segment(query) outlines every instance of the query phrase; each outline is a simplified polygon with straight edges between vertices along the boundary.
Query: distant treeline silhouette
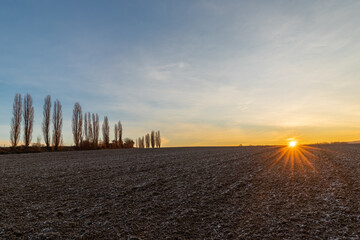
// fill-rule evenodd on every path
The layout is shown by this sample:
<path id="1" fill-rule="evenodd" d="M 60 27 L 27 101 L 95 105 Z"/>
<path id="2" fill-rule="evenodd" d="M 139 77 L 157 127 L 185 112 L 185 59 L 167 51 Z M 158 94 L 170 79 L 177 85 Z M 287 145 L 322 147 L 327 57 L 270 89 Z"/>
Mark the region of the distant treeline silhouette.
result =
<path id="1" fill-rule="evenodd" d="M 154 147 L 160 148 L 161 146 L 161 140 L 160 131 L 154 132 L 155 131 L 151 131 L 150 135 L 148 132 L 145 136 L 140 137 L 137 139 L 136 140 L 136 146 L 139 148 L 150 148 L 150 144 L 152 148 L 156 148 Z"/>
<path id="2" fill-rule="evenodd" d="M 74 105 L 72 119 L 72 132 L 75 149 L 87 149 L 110 148 L 133 148 L 135 143 L 132 139 L 128 138 L 122 139 L 123 130 L 121 120 L 114 124 L 114 140 L 110 143 L 110 130 L 109 119 L 105 115 L 102 126 L 102 142 L 99 138 L 100 131 L 99 114 L 87 112 L 83 114 L 81 106 L 77 101 Z M 29 148 L 32 138 L 34 115 L 34 109 L 31 95 L 27 93 L 22 102 L 21 94 L 17 93 L 14 98 L 13 109 L 13 115 L 11 123 L 10 137 L 12 148 L 15 149 L 19 145 L 21 132 L 21 127 L 22 119 L 24 122 L 24 142 L 25 148 Z M 51 115 L 52 104 L 50 94 L 44 98 L 42 130 L 45 145 L 47 150 L 59 150 L 63 145 L 62 130 L 63 126 L 62 105 L 58 99 L 54 102 L 52 120 Z M 160 130 L 156 132 L 152 131 L 151 134 L 146 134 L 146 147 L 149 148 L 151 143 L 152 148 L 161 146 Z M 144 137 L 135 140 L 138 148 L 145 148 Z M 37 138 L 37 143 L 32 145 L 38 148 L 42 146 L 40 137 Z M 52 137 L 50 133 L 51 121 L 52 123 Z"/>

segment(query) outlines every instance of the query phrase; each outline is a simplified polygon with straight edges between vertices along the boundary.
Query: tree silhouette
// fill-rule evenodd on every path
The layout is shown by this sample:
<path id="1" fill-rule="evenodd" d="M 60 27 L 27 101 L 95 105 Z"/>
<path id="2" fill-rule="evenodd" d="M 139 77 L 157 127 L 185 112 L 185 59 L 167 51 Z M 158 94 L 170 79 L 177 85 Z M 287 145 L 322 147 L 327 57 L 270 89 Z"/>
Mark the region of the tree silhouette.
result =
<path id="1" fill-rule="evenodd" d="M 126 138 L 124 140 L 124 148 L 133 148 L 134 144 L 134 141 L 132 139 Z"/>
<path id="2" fill-rule="evenodd" d="M 83 122 L 82 113 L 82 109 L 79 103 L 77 101 L 74 106 L 73 112 L 72 125 L 72 129 L 74 141 L 76 147 L 79 147 L 81 142 L 82 142 L 83 137 L 82 132 L 82 126 Z"/>
<path id="3" fill-rule="evenodd" d="M 137 141 L 138 142 L 137 146 L 138 144 L 138 148 L 144 148 L 145 147 L 144 142 L 144 137 L 139 137 Z"/>
<path id="4" fill-rule="evenodd" d="M 104 142 L 106 147 L 110 146 L 109 145 L 110 139 L 110 130 L 108 118 L 106 115 L 104 118 L 104 121 L 102 126 L 103 140 Z"/>
<path id="5" fill-rule="evenodd" d="M 61 142 L 62 132 L 63 117 L 62 116 L 62 106 L 59 100 L 56 100 L 54 104 L 53 119 L 53 144 L 56 150 L 58 149 Z"/>
<path id="6" fill-rule="evenodd" d="M 114 135 L 115 139 L 114 141 L 115 143 L 117 148 L 118 144 L 118 125 L 119 124 L 115 123 L 114 128 L 114 133 L 115 137 Z"/>
<path id="7" fill-rule="evenodd" d="M 47 95 L 44 100 L 43 113 L 43 118 L 42 129 L 44 137 L 44 140 L 47 147 L 48 149 L 50 146 L 50 127 L 51 119 L 50 121 L 51 113 L 51 96 L 49 95 Z"/>
<path id="8" fill-rule="evenodd" d="M 88 128 L 87 117 L 87 113 L 85 113 L 84 116 L 84 138 L 86 142 L 89 142 L 88 133 Z"/>
<path id="9" fill-rule="evenodd" d="M 156 147 L 160 148 L 161 146 L 161 140 L 160 131 L 158 130 L 159 131 L 155 132 L 155 141 Z"/>
<path id="10" fill-rule="evenodd" d="M 34 109 L 32 101 L 32 97 L 28 94 L 27 93 L 24 99 L 24 107 L 23 111 L 24 125 L 24 142 L 26 147 L 28 147 L 30 145 L 32 138 L 33 125 L 34 115 Z"/>
<path id="11" fill-rule="evenodd" d="M 11 124 L 10 138 L 12 146 L 13 147 L 15 148 L 19 142 L 20 136 L 21 127 L 22 111 L 22 101 L 21 94 L 16 94 L 14 98 L 13 109 L 13 116 Z"/>
<path id="12" fill-rule="evenodd" d="M 158 148 L 158 133 L 159 132 L 155 131 L 155 147 Z"/>
<path id="13" fill-rule="evenodd" d="M 146 134 L 145 138 L 146 148 L 150 148 L 150 135 L 148 134 Z"/>
<path id="14" fill-rule="evenodd" d="M 97 147 L 98 146 L 99 136 L 99 118 L 98 114 L 92 114 L 93 126 L 93 143 L 94 147 Z"/>
<path id="15" fill-rule="evenodd" d="M 155 132 L 153 131 L 151 131 L 151 147 L 154 148 L 155 146 Z"/>
<path id="16" fill-rule="evenodd" d="M 118 142 L 121 147 L 123 145 L 122 136 L 123 130 L 122 126 L 121 121 L 118 121 L 118 125 L 117 123 L 118 129 Z"/>
<path id="17" fill-rule="evenodd" d="M 158 131 L 158 139 L 159 149 L 161 146 L 161 137 L 159 129 Z"/>
<path id="18" fill-rule="evenodd" d="M 88 121 L 87 119 L 88 125 L 88 139 L 89 143 L 93 143 L 94 140 L 93 131 L 91 120 L 91 114 L 92 113 L 88 112 L 87 117 Z"/>

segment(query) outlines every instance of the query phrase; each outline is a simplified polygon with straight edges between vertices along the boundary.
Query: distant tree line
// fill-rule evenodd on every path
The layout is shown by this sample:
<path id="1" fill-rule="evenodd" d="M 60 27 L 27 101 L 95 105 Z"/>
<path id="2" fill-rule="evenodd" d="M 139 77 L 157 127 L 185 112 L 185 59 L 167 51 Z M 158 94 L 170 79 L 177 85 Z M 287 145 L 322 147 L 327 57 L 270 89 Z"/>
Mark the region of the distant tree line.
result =
<path id="1" fill-rule="evenodd" d="M 128 138 L 123 139 L 123 128 L 120 120 L 114 126 L 114 140 L 110 141 L 110 126 L 108 117 L 106 115 L 101 126 L 102 134 L 102 142 L 99 137 L 100 129 L 99 115 L 96 113 L 85 112 L 83 115 L 82 107 L 77 101 L 74 105 L 72 117 L 72 131 L 74 144 L 77 149 L 115 148 L 133 148 L 135 143 L 132 139 Z M 32 98 L 28 93 L 23 100 L 21 94 L 16 94 L 14 98 L 13 108 L 12 112 L 13 116 L 11 122 L 10 138 L 12 147 L 15 148 L 19 145 L 21 132 L 22 119 L 24 123 L 24 141 L 25 147 L 29 147 L 31 143 L 32 137 L 34 118 L 34 110 Z M 44 98 L 43 113 L 42 131 L 45 145 L 48 149 L 52 148 L 56 150 L 63 145 L 63 138 L 62 133 L 63 123 L 62 106 L 58 98 L 52 105 L 51 96 L 49 95 Z M 161 147 L 161 142 L 160 131 L 155 132 L 151 130 L 151 133 L 136 140 L 137 147 L 141 148 L 145 148 L 145 142 L 147 148 Z M 38 138 L 38 145 L 41 145 L 39 137 Z M 52 106 L 53 107 L 52 118 L 51 115 Z M 52 135 L 51 132 L 51 122 L 52 124 Z"/>
<path id="2" fill-rule="evenodd" d="M 136 139 L 136 147 L 141 148 L 160 148 L 161 146 L 161 139 L 160 132 L 159 130 L 157 131 L 151 131 L 151 133 L 147 133 L 145 136 L 140 137 Z"/>

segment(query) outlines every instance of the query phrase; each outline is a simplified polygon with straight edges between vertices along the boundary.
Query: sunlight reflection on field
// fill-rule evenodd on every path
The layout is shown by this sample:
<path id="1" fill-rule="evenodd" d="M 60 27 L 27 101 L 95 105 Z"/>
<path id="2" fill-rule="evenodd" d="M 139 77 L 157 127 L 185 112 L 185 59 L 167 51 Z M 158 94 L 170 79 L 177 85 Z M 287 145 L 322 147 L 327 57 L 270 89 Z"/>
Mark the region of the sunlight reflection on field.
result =
<path id="1" fill-rule="evenodd" d="M 309 168 L 316 172 L 317 172 L 316 168 L 314 167 L 313 162 L 320 158 L 310 151 L 318 149 L 312 146 L 298 145 L 294 146 L 290 146 L 282 147 L 275 151 L 275 153 L 270 156 L 271 163 L 268 170 L 270 170 L 276 166 L 281 165 L 282 170 L 285 171 L 285 169 L 289 169 L 293 175 L 296 167 L 297 170 L 303 171 L 307 168 Z"/>

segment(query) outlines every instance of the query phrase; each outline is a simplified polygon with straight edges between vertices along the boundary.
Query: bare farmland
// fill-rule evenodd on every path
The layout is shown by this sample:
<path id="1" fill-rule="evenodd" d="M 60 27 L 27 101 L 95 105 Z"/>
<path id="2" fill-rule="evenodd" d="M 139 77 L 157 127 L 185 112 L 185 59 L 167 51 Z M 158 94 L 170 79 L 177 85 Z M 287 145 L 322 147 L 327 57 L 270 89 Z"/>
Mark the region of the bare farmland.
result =
<path id="1" fill-rule="evenodd" d="M 360 145 L 324 145 L 316 147 L 304 147 L 295 151 L 277 147 L 192 148 L 144 149 L 46 153 L 11 155 L 0 155 L 0 239 L 22 238 L 27 239 L 210 239 L 294 239 L 333 238 L 360 239 Z"/>

